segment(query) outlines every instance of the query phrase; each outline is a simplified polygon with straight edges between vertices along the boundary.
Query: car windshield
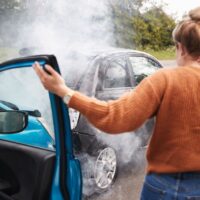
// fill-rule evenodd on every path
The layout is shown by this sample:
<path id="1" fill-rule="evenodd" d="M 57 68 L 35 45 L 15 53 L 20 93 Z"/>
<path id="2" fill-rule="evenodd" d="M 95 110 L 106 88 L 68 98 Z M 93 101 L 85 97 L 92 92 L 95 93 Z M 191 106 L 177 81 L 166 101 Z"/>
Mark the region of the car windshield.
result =
<path id="1" fill-rule="evenodd" d="M 0 108 L 4 109 L 4 106 L 8 107 L 9 108 L 14 110 L 19 110 L 19 108 L 16 105 L 6 101 L 0 100 Z M 2 104 L 4 104 L 2 105 Z M 5 105 L 3 106 L 3 105 Z"/>
<path id="2" fill-rule="evenodd" d="M 42 86 L 38 78 L 31 67 L 27 68 L 19 68 L 3 71 L 0 74 L 0 82 L 1 80 L 0 88 L 0 92 L 1 96 L 0 107 L 4 109 L 20 110 L 25 111 L 31 116 L 36 117 L 42 117 L 45 121 L 49 128 L 51 136 L 54 137 L 53 132 L 53 122 L 50 103 L 48 93 Z"/>
<path id="3" fill-rule="evenodd" d="M 143 57 L 129 57 L 131 64 L 133 68 L 134 74 L 137 75 L 143 74 L 150 75 L 157 71 L 160 67 L 156 62 L 149 58 Z"/>

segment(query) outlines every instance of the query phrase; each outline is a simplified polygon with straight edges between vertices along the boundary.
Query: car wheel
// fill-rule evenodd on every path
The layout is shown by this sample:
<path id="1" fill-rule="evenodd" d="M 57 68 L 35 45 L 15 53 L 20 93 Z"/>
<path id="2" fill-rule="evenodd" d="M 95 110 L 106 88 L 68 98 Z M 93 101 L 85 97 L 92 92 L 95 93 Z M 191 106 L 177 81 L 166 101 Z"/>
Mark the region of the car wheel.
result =
<path id="1" fill-rule="evenodd" d="M 95 163 L 94 172 L 94 177 L 95 183 L 97 187 L 99 190 L 103 190 L 107 189 L 111 186 L 115 179 L 117 171 L 117 158 L 116 153 L 114 149 L 110 147 L 106 147 L 106 148 L 100 150 Z"/>
<path id="2" fill-rule="evenodd" d="M 109 189 L 112 184 L 114 183 L 117 173 L 117 166 L 118 168 L 117 162 L 117 158 L 116 153 L 114 149 L 110 147 L 102 147 L 102 148 L 92 154 L 93 155 L 85 154 L 79 155 L 78 157 L 81 163 L 82 168 L 83 180 L 83 192 L 84 200 L 91 196 L 95 194 L 98 194 L 104 192 Z"/>

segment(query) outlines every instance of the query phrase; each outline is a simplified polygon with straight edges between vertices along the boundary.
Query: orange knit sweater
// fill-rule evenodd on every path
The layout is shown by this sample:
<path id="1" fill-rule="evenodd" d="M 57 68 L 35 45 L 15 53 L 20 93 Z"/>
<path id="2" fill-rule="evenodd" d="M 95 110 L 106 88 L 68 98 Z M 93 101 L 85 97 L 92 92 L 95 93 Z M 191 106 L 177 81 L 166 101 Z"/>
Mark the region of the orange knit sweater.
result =
<path id="1" fill-rule="evenodd" d="M 72 97 L 69 103 L 69 106 L 79 111 L 87 117 L 90 122 L 98 128 L 106 132 L 113 133 L 120 133 L 134 130 L 143 124 L 145 120 L 155 115 L 156 117 L 156 122 L 154 130 L 147 152 L 147 159 L 148 163 L 147 170 L 149 172 L 166 173 L 183 172 L 200 171 L 200 68 L 192 67 L 179 67 L 171 69 L 162 69 L 142 81 L 135 89 L 118 99 L 118 100 L 106 102 L 91 98 L 77 92 Z"/>

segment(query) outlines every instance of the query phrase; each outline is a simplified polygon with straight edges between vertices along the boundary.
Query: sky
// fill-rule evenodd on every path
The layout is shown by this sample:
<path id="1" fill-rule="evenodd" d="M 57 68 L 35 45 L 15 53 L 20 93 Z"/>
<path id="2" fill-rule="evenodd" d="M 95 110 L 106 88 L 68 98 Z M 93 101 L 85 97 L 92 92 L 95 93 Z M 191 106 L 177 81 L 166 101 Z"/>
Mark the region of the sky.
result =
<path id="1" fill-rule="evenodd" d="M 183 15 L 183 14 L 188 12 L 189 10 L 194 8 L 195 7 L 200 6 L 200 0 L 182 0 L 184 1 L 178 0 L 157 0 L 158 3 L 163 2 L 167 4 L 169 4 L 165 7 L 165 11 L 169 14 L 170 14 L 174 15 L 177 19 L 180 19 Z"/>

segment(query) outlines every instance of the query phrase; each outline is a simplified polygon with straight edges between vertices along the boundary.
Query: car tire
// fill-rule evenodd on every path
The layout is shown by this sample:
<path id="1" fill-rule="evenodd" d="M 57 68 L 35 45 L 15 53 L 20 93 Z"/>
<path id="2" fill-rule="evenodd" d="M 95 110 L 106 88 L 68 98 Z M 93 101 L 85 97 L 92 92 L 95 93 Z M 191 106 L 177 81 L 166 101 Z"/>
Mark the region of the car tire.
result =
<path id="1" fill-rule="evenodd" d="M 117 161 L 117 157 L 116 153 L 114 149 L 110 147 L 103 147 L 97 151 L 92 155 L 85 155 L 85 161 L 80 163 L 82 163 L 83 184 L 83 193 L 85 198 L 97 194 L 107 191 L 112 185 L 115 181 L 117 174 L 118 168 Z"/>

